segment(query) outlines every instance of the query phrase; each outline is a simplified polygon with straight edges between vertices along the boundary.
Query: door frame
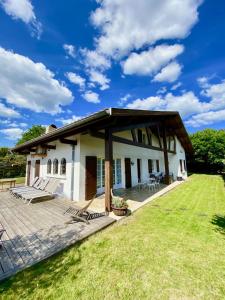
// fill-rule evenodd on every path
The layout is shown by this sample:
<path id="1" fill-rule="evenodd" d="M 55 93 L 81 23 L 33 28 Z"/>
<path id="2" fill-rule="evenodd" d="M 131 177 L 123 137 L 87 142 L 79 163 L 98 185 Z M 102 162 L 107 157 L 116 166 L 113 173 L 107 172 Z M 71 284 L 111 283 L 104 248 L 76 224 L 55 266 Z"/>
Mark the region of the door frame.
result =
<path id="1" fill-rule="evenodd" d="M 35 160 L 34 176 L 35 177 L 40 177 L 40 167 L 41 163 L 40 158 L 39 160 Z M 38 168 L 36 167 L 39 166 Z M 37 163 L 38 162 L 40 163 Z"/>
<path id="2" fill-rule="evenodd" d="M 27 163 L 26 180 L 26 185 L 30 186 L 28 185 L 30 185 L 31 177 L 31 160 L 28 160 Z"/>

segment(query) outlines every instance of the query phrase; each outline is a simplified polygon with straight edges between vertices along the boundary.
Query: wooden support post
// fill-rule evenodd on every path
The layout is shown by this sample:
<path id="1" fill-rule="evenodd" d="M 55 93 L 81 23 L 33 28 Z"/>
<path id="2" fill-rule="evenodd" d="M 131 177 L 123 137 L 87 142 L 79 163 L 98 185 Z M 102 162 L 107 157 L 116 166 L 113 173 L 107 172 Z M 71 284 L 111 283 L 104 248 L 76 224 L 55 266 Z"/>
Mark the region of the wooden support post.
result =
<path id="1" fill-rule="evenodd" d="M 166 130 L 164 122 L 163 125 L 162 131 L 163 135 L 163 148 L 164 156 L 165 172 L 165 184 L 169 185 L 170 184 L 169 171 L 169 165 L 168 154 L 167 147 Z"/>
<path id="2" fill-rule="evenodd" d="M 106 129 L 105 132 L 105 208 L 107 212 L 111 211 L 111 190 L 113 186 L 113 150 L 112 137 L 112 133 L 110 129 Z"/>

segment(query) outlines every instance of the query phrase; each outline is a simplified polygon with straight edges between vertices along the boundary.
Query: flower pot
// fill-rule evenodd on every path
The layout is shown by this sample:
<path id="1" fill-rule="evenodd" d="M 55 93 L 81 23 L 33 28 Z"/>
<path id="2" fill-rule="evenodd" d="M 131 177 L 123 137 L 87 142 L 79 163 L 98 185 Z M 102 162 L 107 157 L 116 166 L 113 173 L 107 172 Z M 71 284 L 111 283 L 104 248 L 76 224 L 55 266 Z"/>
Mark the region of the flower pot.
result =
<path id="1" fill-rule="evenodd" d="M 125 216 L 127 213 L 127 207 L 123 208 L 120 208 L 112 207 L 113 213 L 117 216 Z"/>

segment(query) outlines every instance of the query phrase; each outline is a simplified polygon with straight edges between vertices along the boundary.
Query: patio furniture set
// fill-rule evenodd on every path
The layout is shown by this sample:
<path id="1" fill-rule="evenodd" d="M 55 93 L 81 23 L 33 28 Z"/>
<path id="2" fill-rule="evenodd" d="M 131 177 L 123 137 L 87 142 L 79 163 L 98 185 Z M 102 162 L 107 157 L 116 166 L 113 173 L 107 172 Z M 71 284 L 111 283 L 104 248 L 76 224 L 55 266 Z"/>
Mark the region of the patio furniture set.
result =
<path id="1" fill-rule="evenodd" d="M 153 191 L 159 188 L 160 187 L 160 183 L 162 183 L 164 179 L 164 173 L 162 172 L 153 172 L 149 174 L 149 178 L 145 181 L 139 181 L 136 187 L 139 191 L 142 190 L 149 190 L 147 191 L 153 190 Z M 171 180 L 173 179 L 173 175 L 171 172 L 170 175 Z"/>

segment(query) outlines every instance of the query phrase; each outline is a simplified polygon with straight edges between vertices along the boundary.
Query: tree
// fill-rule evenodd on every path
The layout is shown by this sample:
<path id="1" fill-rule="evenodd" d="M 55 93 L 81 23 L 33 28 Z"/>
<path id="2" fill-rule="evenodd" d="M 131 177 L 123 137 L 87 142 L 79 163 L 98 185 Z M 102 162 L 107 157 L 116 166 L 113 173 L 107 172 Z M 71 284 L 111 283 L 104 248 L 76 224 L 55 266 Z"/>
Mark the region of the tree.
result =
<path id="1" fill-rule="evenodd" d="M 32 127 L 22 134 L 22 137 L 18 140 L 17 145 L 21 144 L 25 142 L 40 136 L 41 135 L 45 133 L 45 128 L 43 126 L 39 125 L 33 125 Z"/>
<path id="2" fill-rule="evenodd" d="M 221 170 L 224 166 L 225 160 L 225 130 L 204 129 L 206 130 L 199 131 L 191 135 L 190 136 L 194 150 L 194 157 L 195 165 L 202 166 L 203 170 L 213 171 L 217 171 Z"/>
<path id="3" fill-rule="evenodd" d="M 8 153 L 9 148 L 5 147 L 0 147 L 0 158 L 5 157 Z"/>

